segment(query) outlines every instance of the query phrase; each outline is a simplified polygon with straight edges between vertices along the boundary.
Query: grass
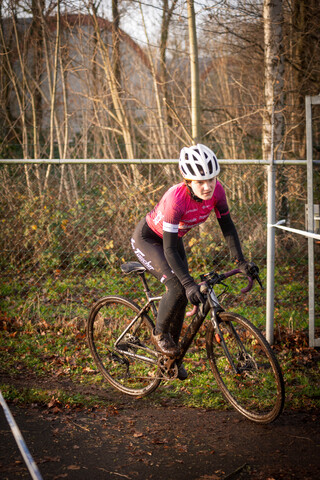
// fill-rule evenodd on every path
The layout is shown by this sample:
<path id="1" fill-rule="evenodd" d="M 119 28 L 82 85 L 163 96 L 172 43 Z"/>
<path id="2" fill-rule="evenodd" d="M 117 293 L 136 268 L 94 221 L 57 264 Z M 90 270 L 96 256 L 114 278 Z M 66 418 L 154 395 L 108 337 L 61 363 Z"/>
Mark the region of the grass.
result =
<path id="1" fill-rule="evenodd" d="M 57 277 L 53 284 L 52 279 L 44 280 L 41 286 L 32 284 L 32 278 L 16 277 L 1 287 L 0 342 L 0 361 L 2 378 L 11 379 L 3 381 L 0 387 L 5 399 L 23 404 L 39 404 L 59 408 L 109 406 L 111 400 L 100 395 L 84 393 L 90 387 L 108 388 L 95 368 L 86 342 L 84 325 L 93 300 L 106 294 L 103 286 L 108 284 L 108 294 L 133 292 L 132 298 L 139 301 L 140 294 L 135 280 L 130 277 L 109 279 L 105 272 L 94 278 L 87 278 L 79 272 L 73 272 L 68 278 Z M 287 313 L 282 316 L 283 321 L 277 330 L 275 349 L 282 367 L 286 384 L 286 409 L 320 409 L 320 397 L 318 352 L 308 348 L 305 328 L 295 331 L 287 327 L 294 304 L 296 315 L 306 316 L 304 303 L 300 301 L 302 293 L 300 283 L 295 287 L 294 282 L 286 282 L 287 289 L 280 297 L 281 309 Z M 157 405 L 173 400 L 176 405 L 218 409 L 228 408 L 214 381 L 207 362 L 204 342 L 205 330 L 203 326 L 195 344 L 185 359 L 185 365 L 190 374 L 186 381 L 163 382 L 155 393 L 148 399 Z M 258 301 L 257 291 L 249 294 L 245 303 L 240 301 L 235 307 L 235 293 L 230 292 L 232 309 L 254 320 L 257 325 L 262 325 L 264 317 L 263 297 Z M 56 387 L 56 379 L 68 381 L 77 388 L 73 390 Z M 26 384 L 15 380 L 26 378 Z M 29 378 L 37 381 L 27 383 Z M 45 379 L 45 388 L 40 382 Z"/>
<path id="2" fill-rule="evenodd" d="M 5 384 L 0 384 L 0 388 L 4 397 L 9 402 L 22 405 L 33 405 L 35 404 L 48 406 L 50 408 L 63 409 L 76 408 L 90 408 L 99 406 L 103 407 L 107 406 L 106 402 L 102 402 L 99 398 L 93 395 L 89 399 L 87 396 L 77 393 L 71 394 L 61 389 L 45 389 L 30 387 L 25 387 L 17 388 L 16 386 Z"/>

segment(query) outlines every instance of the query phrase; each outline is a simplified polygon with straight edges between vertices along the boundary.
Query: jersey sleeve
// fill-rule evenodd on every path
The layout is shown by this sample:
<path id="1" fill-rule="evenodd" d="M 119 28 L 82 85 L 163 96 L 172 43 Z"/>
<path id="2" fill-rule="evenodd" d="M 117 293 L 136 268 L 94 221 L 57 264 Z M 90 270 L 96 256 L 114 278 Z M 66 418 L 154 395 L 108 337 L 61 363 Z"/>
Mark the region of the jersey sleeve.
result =
<path id="1" fill-rule="evenodd" d="M 163 203 L 163 232 L 174 233 L 178 233 L 179 223 L 183 214 L 183 210 L 180 202 L 176 194 L 176 190 L 172 190 L 168 192 L 168 193 Z"/>
<path id="2" fill-rule="evenodd" d="M 171 233 L 164 231 L 163 236 L 163 240 L 164 254 L 167 261 L 172 270 L 181 282 L 183 286 L 190 284 L 193 280 L 189 273 L 187 260 L 184 261 L 181 257 L 178 250 L 178 242 L 183 240 L 178 238 L 178 234 Z"/>
<path id="3" fill-rule="evenodd" d="M 214 207 L 217 218 L 220 219 L 221 217 L 230 213 L 226 197 L 225 191 L 222 185 L 218 180 L 217 183 L 215 190 L 214 195 L 216 199 L 215 207 Z"/>
<path id="4" fill-rule="evenodd" d="M 231 254 L 231 258 L 240 262 L 244 261 L 244 258 L 238 234 L 235 226 L 233 222 L 229 212 L 229 214 L 224 215 L 220 218 L 217 218 L 222 232 L 228 246 Z"/>

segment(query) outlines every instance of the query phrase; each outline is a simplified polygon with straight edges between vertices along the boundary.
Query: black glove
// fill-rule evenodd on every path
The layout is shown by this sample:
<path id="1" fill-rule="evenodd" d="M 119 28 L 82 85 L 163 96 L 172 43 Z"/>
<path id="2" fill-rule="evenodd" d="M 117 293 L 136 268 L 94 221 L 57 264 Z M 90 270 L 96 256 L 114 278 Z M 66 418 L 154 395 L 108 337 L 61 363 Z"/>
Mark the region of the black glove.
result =
<path id="1" fill-rule="evenodd" d="M 249 262 L 244 260 L 244 261 L 238 263 L 237 266 L 241 272 L 250 277 L 255 278 L 259 273 L 259 267 L 253 262 Z"/>
<path id="2" fill-rule="evenodd" d="M 185 287 L 186 295 L 188 299 L 188 301 L 194 305 L 198 305 L 201 303 L 205 303 L 205 299 L 200 290 L 200 285 L 199 285 L 194 282 L 189 285 Z"/>

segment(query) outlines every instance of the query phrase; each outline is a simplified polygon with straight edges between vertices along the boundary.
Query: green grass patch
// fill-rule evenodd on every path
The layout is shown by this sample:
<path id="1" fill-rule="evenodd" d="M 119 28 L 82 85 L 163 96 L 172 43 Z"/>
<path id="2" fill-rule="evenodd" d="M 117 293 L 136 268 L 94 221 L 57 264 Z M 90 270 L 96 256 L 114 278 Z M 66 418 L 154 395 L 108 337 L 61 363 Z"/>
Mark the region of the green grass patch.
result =
<path id="1" fill-rule="evenodd" d="M 47 407 L 58 410 L 62 409 L 77 408 L 107 407 L 111 405 L 111 403 L 103 400 L 93 395 L 89 397 L 79 393 L 73 393 L 67 392 L 62 389 L 48 389 L 25 387 L 18 388 L 12 385 L 4 384 L 0 384 L 0 389 L 5 399 L 9 402 L 20 405 L 25 405 L 36 404 L 39 406 Z"/>

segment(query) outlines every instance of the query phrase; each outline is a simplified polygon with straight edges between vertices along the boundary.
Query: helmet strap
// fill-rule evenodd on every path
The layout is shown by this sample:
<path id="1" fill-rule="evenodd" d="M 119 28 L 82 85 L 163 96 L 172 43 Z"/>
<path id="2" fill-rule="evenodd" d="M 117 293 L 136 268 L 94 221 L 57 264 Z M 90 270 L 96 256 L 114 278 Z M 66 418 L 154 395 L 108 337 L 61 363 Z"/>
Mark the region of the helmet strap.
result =
<path id="1" fill-rule="evenodd" d="M 185 181 L 185 183 L 188 189 L 189 193 L 193 200 L 195 200 L 195 201 L 200 203 L 204 201 L 203 200 L 194 194 L 194 193 L 191 186 L 188 182 L 189 181 Z"/>

